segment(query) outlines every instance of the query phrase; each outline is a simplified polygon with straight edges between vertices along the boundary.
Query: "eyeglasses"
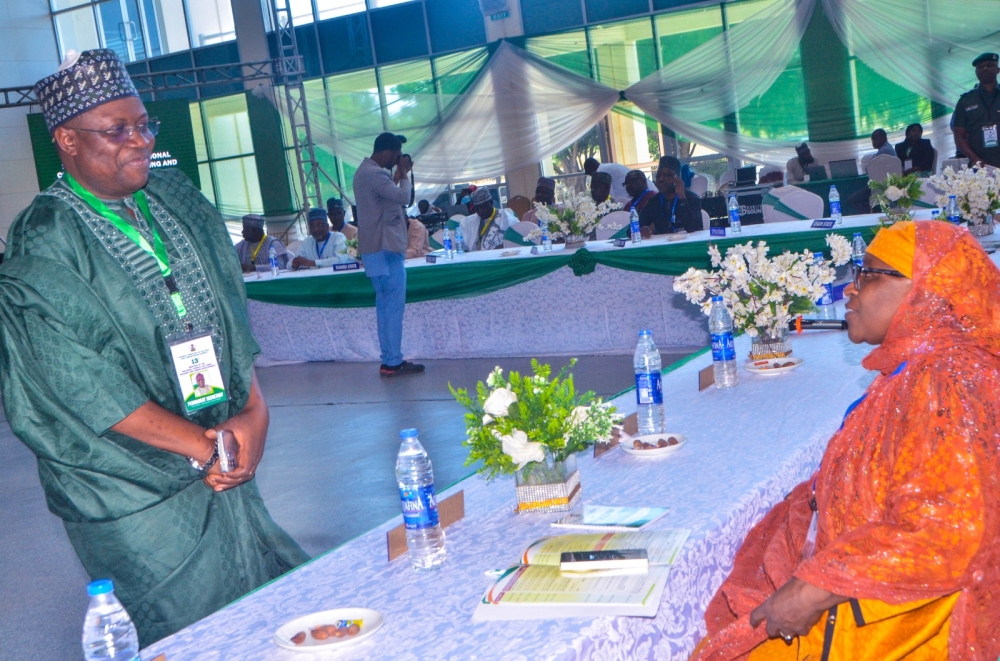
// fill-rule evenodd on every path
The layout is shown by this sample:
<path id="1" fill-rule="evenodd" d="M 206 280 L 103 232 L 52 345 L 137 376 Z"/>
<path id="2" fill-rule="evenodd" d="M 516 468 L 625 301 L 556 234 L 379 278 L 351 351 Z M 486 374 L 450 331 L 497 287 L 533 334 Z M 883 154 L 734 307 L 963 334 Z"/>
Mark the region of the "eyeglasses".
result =
<path id="1" fill-rule="evenodd" d="M 108 129 L 92 129 L 75 127 L 72 129 L 82 131 L 105 134 L 112 142 L 122 144 L 128 141 L 136 131 L 145 136 L 154 137 L 158 134 L 160 126 L 160 120 L 156 118 L 148 118 L 147 120 L 133 125 L 129 124 L 124 124 Z"/>
<path id="2" fill-rule="evenodd" d="M 856 290 L 861 291 L 862 275 L 867 274 L 877 274 L 903 278 L 908 277 L 901 273 L 895 270 L 866 267 L 858 267 L 857 265 L 853 265 L 853 284 Z"/>

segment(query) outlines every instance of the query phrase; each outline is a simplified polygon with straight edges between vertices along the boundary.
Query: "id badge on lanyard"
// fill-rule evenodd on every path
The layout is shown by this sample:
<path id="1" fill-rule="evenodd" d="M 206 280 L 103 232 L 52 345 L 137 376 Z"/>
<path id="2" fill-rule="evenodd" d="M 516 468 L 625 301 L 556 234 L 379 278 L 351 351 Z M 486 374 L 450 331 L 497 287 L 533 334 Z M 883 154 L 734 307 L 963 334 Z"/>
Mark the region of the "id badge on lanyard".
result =
<path id="1" fill-rule="evenodd" d="M 190 415 L 197 411 L 229 400 L 229 396 L 225 387 L 212 339 L 211 330 L 172 336 L 167 339 L 186 414 Z"/>
<path id="2" fill-rule="evenodd" d="M 997 125 L 983 126 L 983 133 L 984 147 L 989 148 L 998 147 L 998 132 Z"/>

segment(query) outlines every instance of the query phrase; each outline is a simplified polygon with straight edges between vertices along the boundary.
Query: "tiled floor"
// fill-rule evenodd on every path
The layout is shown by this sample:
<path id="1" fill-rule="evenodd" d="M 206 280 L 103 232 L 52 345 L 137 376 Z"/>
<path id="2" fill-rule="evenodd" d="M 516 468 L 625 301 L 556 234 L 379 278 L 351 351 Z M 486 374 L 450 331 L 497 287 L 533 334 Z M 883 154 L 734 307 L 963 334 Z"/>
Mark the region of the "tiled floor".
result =
<path id="1" fill-rule="evenodd" d="M 399 502 L 393 475 L 399 429 L 416 426 L 433 462 L 438 488 L 452 484 L 472 472 L 464 464 L 462 408 L 449 395 L 448 384 L 470 388 L 497 364 L 507 369 L 530 370 L 528 358 L 491 360 L 429 361 L 426 374 L 380 380 L 375 364 L 313 363 L 259 369 L 258 374 L 272 414 L 267 450 L 258 471 L 259 486 L 273 517 L 311 554 L 318 554 L 349 540 L 398 514 Z M 89 580 L 72 550 L 59 519 L 47 511 L 33 456 L 14 438 L 4 418 L 0 425 L 0 637 L 0 659 L 14 661 L 80 659 L 80 629 L 86 605 L 85 586 Z M 631 356 L 582 357 L 574 372 L 577 387 L 609 397 L 633 385 Z M 567 362 L 566 358 L 553 358 L 555 370 Z M 682 356 L 664 356 L 665 366 Z"/>

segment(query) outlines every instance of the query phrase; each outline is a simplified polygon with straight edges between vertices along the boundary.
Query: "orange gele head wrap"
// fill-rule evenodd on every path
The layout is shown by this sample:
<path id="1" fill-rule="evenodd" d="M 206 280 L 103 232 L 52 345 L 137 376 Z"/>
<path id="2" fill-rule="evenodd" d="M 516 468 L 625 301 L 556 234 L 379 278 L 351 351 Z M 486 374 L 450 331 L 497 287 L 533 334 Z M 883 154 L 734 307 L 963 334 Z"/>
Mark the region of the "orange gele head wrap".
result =
<path id="1" fill-rule="evenodd" d="M 908 278 L 913 278 L 913 267 L 916 243 L 916 224 L 912 221 L 896 223 L 879 231 L 866 251 L 885 262 Z"/>

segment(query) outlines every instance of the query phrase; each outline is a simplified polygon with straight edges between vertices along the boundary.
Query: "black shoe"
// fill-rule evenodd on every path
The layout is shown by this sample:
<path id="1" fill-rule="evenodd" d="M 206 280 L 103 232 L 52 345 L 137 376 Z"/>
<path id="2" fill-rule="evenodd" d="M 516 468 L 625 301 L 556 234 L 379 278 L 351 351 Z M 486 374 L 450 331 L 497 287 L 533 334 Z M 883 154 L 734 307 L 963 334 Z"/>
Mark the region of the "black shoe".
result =
<path id="1" fill-rule="evenodd" d="M 406 361 L 404 361 L 396 366 L 381 365 L 379 370 L 380 376 L 389 377 L 410 374 L 422 373 L 425 369 L 425 365 L 416 364 Z"/>

